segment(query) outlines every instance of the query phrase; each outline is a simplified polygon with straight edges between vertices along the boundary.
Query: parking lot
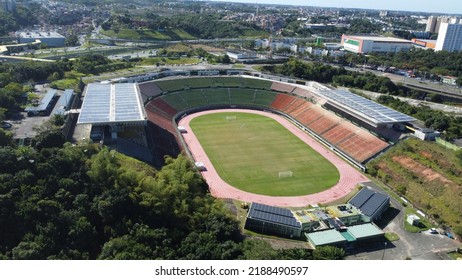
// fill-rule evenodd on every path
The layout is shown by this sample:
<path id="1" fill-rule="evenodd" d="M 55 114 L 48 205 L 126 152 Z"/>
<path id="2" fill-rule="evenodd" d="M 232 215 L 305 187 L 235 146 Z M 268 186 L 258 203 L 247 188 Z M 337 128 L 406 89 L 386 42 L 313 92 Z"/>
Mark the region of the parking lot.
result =
<path id="1" fill-rule="evenodd" d="M 441 234 L 433 234 L 428 231 L 424 231 L 419 233 L 412 233 L 408 232 L 404 229 L 405 217 L 403 206 L 397 201 L 391 198 L 391 208 L 384 214 L 389 214 L 385 221 L 376 223 L 386 232 L 394 233 L 399 236 L 399 241 L 387 242 L 382 241 L 372 244 L 368 244 L 363 248 L 359 247 L 348 251 L 349 255 L 346 259 L 359 260 L 402 260 L 406 259 L 421 260 L 438 260 L 451 259 L 446 253 L 452 251 L 461 246 L 460 242 Z"/>

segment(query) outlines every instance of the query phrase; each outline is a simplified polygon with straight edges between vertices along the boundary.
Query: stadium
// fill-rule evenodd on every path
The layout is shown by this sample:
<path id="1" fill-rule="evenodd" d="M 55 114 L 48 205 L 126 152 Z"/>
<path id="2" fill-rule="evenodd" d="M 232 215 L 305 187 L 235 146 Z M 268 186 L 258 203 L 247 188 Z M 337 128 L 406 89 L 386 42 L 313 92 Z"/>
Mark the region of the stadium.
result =
<path id="1" fill-rule="evenodd" d="M 97 99 L 98 109 L 92 108 L 92 103 L 84 100 L 78 124 L 91 124 L 94 131 L 108 132 L 109 138 L 101 137 L 105 144 L 114 145 L 118 150 L 161 167 L 165 155 L 176 156 L 183 153 L 191 157 L 200 168 L 213 196 L 270 205 L 301 207 L 311 204 L 330 202 L 345 196 L 360 183 L 368 181 L 361 171 L 365 171 L 364 164 L 386 150 L 398 140 L 404 127 L 415 119 L 344 90 L 338 90 L 313 82 L 284 82 L 247 75 L 221 76 L 192 77 L 193 73 L 171 72 L 156 75 L 152 80 L 139 83 L 111 84 L 101 85 L 90 84 L 84 92 L 85 98 L 95 96 L 94 91 L 105 92 L 105 100 Z M 111 120 L 95 118 L 102 105 L 106 106 Z"/>

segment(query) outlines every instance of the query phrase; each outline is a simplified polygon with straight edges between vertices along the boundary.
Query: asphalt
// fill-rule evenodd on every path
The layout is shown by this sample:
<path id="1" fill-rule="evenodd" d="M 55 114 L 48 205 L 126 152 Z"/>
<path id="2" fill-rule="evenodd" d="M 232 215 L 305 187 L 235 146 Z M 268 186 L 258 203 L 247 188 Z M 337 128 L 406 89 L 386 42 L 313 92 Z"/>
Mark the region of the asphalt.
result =
<path id="1" fill-rule="evenodd" d="M 461 246 L 461 242 L 451 239 L 445 235 L 437 234 L 432 234 L 427 231 L 419 233 L 413 233 L 407 232 L 404 228 L 405 219 L 404 208 L 399 201 L 391 197 L 391 207 L 384 215 L 383 219 L 377 223 L 384 231 L 397 234 L 400 239 L 394 242 L 387 242 L 383 240 L 357 247 L 348 251 L 347 259 L 354 260 L 402 260 L 406 259 L 419 260 L 447 260 L 452 259 L 446 254 L 456 249 Z M 377 187 L 376 190 L 383 193 L 385 192 Z"/>

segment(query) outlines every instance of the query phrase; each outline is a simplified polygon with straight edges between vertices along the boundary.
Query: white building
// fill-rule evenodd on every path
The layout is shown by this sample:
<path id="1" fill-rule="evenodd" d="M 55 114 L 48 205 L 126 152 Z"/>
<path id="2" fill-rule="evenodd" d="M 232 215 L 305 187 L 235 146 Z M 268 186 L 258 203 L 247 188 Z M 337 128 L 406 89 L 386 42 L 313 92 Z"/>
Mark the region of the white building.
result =
<path id="1" fill-rule="evenodd" d="M 25 43 L 29 43 L 37 41 L 35 40 L 39 40 L 44 44 L 45 44 L 50 47 L 63 47 L 65 44 L 65 37 L 60 34 L 56 32 L 20 32 L 18 35 L 18 41 L 20 44 Z"/>
<path id="2" fill-rule="evenodd" d="M 412 41 L 402 39 L 389 37 L 369 36 L 356 36 L 342 35 L 342 39 L 341 43 L 346 51 L 364 54 L 374 52 L 389 52 L 394 53 L 402 51 L 407 51 L 411 49 L 412 45 Z"/>
<path id="3" fill-rule="evenodd" d="M 462 50 L 462 24 L 450 23 L 441 23 L 435 49 L 437 51 L 445 50 L 451 52 L 458 51 Z"/>

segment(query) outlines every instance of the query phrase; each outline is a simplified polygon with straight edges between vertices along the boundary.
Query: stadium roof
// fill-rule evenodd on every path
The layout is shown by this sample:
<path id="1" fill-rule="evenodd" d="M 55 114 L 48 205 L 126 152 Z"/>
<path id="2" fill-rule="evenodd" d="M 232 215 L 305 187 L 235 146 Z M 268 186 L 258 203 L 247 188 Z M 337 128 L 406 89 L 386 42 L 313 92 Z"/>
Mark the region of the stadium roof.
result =
<path id="1" fill-rule="evenodd" d="M 416 119 L 405 114 L 399 112 L 360 96 L 345 90 L 321 90 L 317 92 L 332 104 L 345 108 L 362 117 L 373 122 L 375 124 L 387 124 L 407 122 L 411 122 L 416 121 Z"/>
<path id="2" fill-rule="evenodd" d="M 354 196 L 349 202 L 352 205 L 360 209 L 363 214 L 367 216 L 372 217 L 381 207 L 385 203 L 389 200 L 389 196 L 379 193 L 367 188 L 364 188 Z"/>
<path id="3" fill-rule="evenodd" d="M 256 203 L 252 203 L 251 207 L 248 214 L 248 218 L 251 218 L 276 224 L 298 228 L 301 228 L 301 224 L 296 220 L 293 214 L 290 210 L 282 208 L 265 205 Z"/>
<path id="4" fill-rule="evenodd" d="M 137 84 L 133 83 L 105 84 L 93 83 L 87 86 L 85 90 L 85 95 L 78 121 L 78 124 L 124 124 L 145 122 L 145 114 Z"/>

